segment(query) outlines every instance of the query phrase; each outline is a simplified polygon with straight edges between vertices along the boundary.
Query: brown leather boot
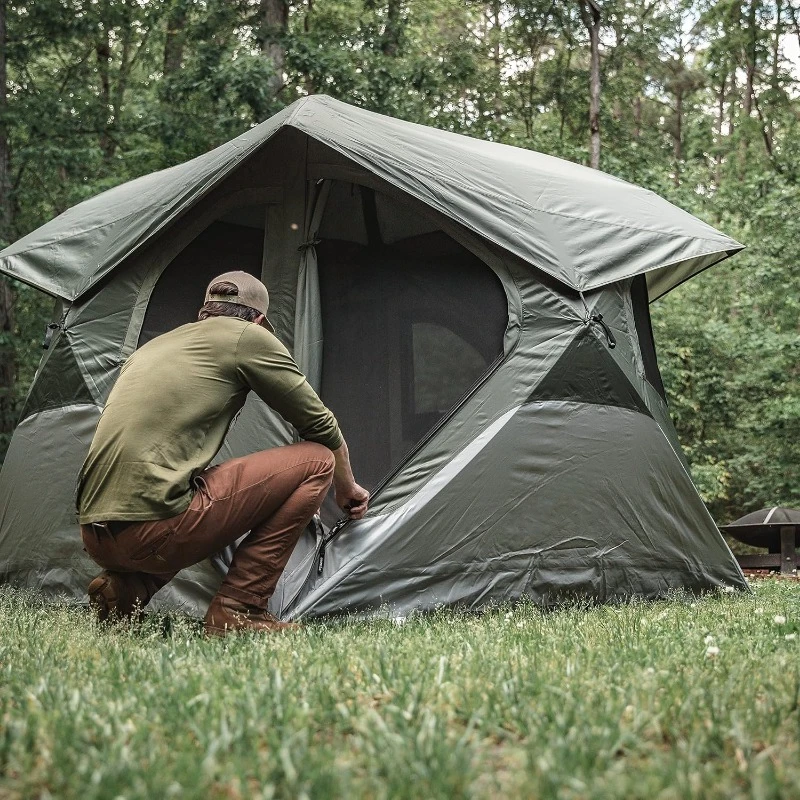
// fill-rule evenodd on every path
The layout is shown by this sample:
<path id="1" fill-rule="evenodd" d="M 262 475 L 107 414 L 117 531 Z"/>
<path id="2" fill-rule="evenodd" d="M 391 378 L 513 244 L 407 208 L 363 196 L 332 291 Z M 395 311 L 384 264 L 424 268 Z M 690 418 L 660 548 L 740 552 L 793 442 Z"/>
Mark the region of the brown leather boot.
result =
<path id="1" fill-rule="evenodd" d="M 301 628 L 298 624 L 281 621 L 266 610 L 244 604 L 224 596 L 218 595 L 213 598 L 205 617 L 205 632 L 207 636 L 223 636 L 236 631 L 256 631 L 264 633 L 280 633 Z"/>
<path id="2" fill-rule="evenodd" d="M 129 620 L 138 621 L 143 615 L 143 610 L 160 586 L 153 581 L 152 577 L 142 573 L 129 573 L 108 571 L 104 571 L 90 582 L 88 587 L 89 603 L 99 622 L 113 621 L 120 622 Z"/>

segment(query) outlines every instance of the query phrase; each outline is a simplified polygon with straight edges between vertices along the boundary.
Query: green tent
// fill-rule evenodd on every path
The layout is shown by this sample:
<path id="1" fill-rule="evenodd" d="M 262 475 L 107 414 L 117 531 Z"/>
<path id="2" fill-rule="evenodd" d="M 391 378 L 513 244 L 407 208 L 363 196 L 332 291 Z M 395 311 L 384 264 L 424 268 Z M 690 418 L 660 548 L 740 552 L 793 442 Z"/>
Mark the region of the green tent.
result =
<path id="1" fill-rule="evenodd" d="M 527 596 L 546 604 L 577 596 L 601 601 L 745 585 L 743 576 L 691 482 L 666 405 L 651 332 L 648 303 L 742 246 L 648 191 L 563 160 L 380 116 L 320 95 L 296 103 L 227 144 L 184 164 L 129 182 L 72 208 L 0 253 L 1 270 L 57 298 L 49 341 L 0 476 L 0 572 L 7 581 L 81 598 L 94 568 L 81 550 L 73 506 L 75 480 L 109 389 L 125 359 L 145 340 L 194 319 L 210 277 L 236 267 L 260 276 L 271 289 L 271 321 L 343 427 L 358 478 L 374 492 L 367 518 L 340 526 L 332 506 L 303 534 L 273 599 L 273 612 L 295 617 L 344 611 L 403 614 L 444 604 L 472 607 Z M 219 460 L 292 441 L 296 433 L 252 394 L 218 455 Z M 231 553 L 185 571 L 158 595 L 159 603 L 200 614 L 228 565 Z"/>

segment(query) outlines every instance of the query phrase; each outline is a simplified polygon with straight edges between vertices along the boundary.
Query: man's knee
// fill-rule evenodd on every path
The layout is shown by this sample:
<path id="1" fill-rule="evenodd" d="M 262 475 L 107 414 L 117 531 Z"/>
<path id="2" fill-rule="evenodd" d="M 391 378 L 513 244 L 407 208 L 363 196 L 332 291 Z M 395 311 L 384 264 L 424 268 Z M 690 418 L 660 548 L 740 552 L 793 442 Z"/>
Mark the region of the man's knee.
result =
<path id="1" fill-rule="evenodd" d="M 315 465 L 315 472 L 325 475 L 333 473 L 335 463 L 335 459 L 331 450 L 325 446 L 315 442 L 305 441 L 294 446 L 298 448 L 301 448 L 303 452 L 303 458 Z"/>
<path id="2" fill-rule="evenodd" d="M 321 471 L 326 474 L 330 473 L 332 476 L 335 464 L 335 459 L 332 451 L 327 447 L 317 443 L 311 442 L 309 444 L 313 446 L 316 458 L 321 462 Z"/>

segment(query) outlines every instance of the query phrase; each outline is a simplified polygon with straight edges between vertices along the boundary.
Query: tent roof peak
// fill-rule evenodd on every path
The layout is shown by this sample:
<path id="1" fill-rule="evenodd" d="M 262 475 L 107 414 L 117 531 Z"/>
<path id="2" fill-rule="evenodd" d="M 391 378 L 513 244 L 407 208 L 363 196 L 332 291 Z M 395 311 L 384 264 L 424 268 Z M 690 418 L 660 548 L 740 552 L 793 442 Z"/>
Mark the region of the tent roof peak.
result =
<path id="1" fill-rule="evenodd" d="M 50 293 L 73 301 L 120 264 L 123 259 L 162 232 L 285 127 L 293 128 L 320 142 L 391 185 L 576 290 L 587 291 L 647 272 L 651 299 L 662 294 L 693 275 L 741 249 L 742 245 L 649 191 L 599 171 L 530 150 L 471 137 L 381 115 L 321 94 L 300 98 L 269 119 L 228 142 L 185 163 L 132 180 L 73 207 L 0 253 L 0 271 Z"/>

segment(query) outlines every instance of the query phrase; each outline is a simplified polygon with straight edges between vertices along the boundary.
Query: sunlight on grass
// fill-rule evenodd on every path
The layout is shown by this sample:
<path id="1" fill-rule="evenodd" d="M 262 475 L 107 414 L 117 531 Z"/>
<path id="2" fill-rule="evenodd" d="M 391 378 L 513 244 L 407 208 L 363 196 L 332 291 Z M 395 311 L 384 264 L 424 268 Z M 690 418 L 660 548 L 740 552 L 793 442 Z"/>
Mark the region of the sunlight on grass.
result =
<path id="1" fill-rule="evenodd" d="M 277 637 L 242 636 L 206 642 L 194 620 L 150 617 L 141 627 L 101 630 L 81 608 L 45 604 L 34 595 L 0 590 L 0 797 L 154 798 L 183 796 L 233 798 L 306 797 L 432 798 L 525 796 L 569 798 L 606 797 L 656 798 L 790 796 L 800 791 L 800 721 L 797 708 L 800 679 L 800 589 L 795 583 L 758 582 L 752 594 L 724 594 L 699 600 L 679 596 L 668 602 L 543 611 L 525 604 L 476 616 L 443 611 L 398 625 L 391 621 L 310 623 L 298 634 Z"/>

